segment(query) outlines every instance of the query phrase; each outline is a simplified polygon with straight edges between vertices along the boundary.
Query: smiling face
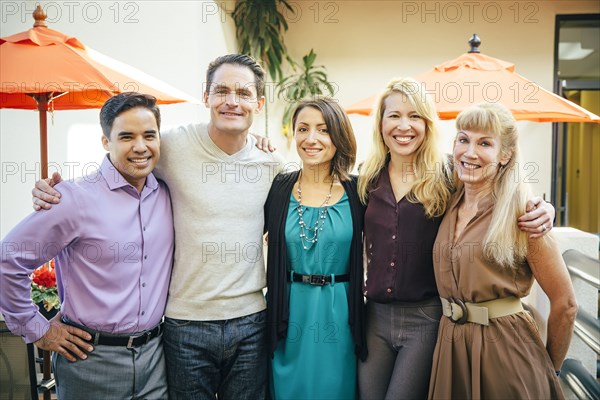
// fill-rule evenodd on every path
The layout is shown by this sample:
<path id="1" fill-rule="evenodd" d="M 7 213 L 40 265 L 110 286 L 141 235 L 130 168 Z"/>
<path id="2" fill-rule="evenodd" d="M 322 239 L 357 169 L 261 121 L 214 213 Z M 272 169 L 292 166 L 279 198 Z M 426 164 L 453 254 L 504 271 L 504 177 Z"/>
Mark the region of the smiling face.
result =
<path id="1" fill-rule="evenodd" d="M 247 67 L 231 64 L 222 64 L 215 72 L 208 91 L 204 93 L 204 100 L 206 107 L 210 109 L 211 124 L 218 132 L 230 134 L 238 134 L 247 133 L 253 121 L 254 115 L 261 110 L 265 100 L 264 96 L 258 97 L 256 89 L 254 73 Z"/>
<path id="2" fill-rule="evenodd" d="M 393 157 L 398 156 L 407 162 L 412 162 L 416 152 L 422 144 L 425 138 L 426 130 L 426 123 L 409 100 L 404 94 L 395 92 L 389 95 L 384 102 L 384 109 L 381 121 L 381 129 L 383 140 Z"/>
<path id="3" fill-rule="evenodd" d="M 459 179 L 466 185 L 481 187 L 491 187 L 500 167 L 506 165 L 510 157 L 501 155 L 501 144 L 499 136 L 492 133 L 461 130 L 457 135 L 454 146 L 454 163 Z"/>
<path id="4" fill-rule="evenodd" d="M 114 119 L 109 138 L 103 134 L 102 138 L 103 148 L 109 152 L 110 161 L 125 179 L 141 193 L 147 177 L 153 170 L 160 157 L 160 142 L 158 125 L 155 116 L 149 109 L 142 107 L 136 107 L 121 113 Z"/>
<path id="5" fill-rule="evenodd" d="M 327 125 L 321 112 L 317 109 L 313 107 L 305 107 L 299 111 L 295 120 L 294 131 L 297 152 L 305 165 L 319 165 L 325 163 L 330 163 L 336 153 L 336 148 L 329 133 Z"/>

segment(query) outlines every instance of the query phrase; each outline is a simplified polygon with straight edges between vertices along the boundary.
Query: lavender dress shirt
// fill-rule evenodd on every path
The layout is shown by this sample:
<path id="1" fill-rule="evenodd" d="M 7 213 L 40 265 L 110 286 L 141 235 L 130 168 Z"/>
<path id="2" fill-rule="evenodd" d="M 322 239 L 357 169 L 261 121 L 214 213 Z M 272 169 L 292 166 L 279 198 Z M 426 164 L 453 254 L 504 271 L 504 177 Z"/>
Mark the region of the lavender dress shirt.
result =
<path id="1" fill-rule="evenodd" d="M 174 243 L 174 232 L 170 197 L 166 185 L 150 174 L 141 193 L 125 180 L 106 157 L 98 171 L 75 180 L 61 183 L 55 188 L 62 193 L 61 202 L 50 210 L 32 213 L 7 234 L 1 243 L 2 258 L 0 265 L 0 310 L 4 315 L 8 328 L 16 334 L 23 336 L 28 343 L 39 340 L 49 328 L 49 323 L 39 312 L 30 299 L 30 275 L 35 268 L 52 258 L 56 258 L 57 283 L 62 306 L 61 313 L 72 321 L 95 330 L 117 334 L 141 332 L 158 325 L 164 313 L 172 266 Z"/>

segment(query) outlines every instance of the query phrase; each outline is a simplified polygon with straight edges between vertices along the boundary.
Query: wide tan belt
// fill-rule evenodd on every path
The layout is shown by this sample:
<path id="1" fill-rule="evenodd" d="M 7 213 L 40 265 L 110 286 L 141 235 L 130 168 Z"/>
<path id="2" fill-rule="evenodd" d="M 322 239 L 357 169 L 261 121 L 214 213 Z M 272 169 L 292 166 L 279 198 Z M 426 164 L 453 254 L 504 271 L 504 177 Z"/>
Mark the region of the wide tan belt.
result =
<path id="1" fill-rule="evenodd" d="M 489 320 L 495 318 L 501 317 L 517 313 L 524 310 L 520 299 L 516 297 L 512 296 L 483 302 L 475 303 L 463 302 L 462 300 L 451 297 L 447 299 L 441 298 L 443 314 L 455 323 L 462 324 L 469 322 L 485 325 L 489 325 Z"/>

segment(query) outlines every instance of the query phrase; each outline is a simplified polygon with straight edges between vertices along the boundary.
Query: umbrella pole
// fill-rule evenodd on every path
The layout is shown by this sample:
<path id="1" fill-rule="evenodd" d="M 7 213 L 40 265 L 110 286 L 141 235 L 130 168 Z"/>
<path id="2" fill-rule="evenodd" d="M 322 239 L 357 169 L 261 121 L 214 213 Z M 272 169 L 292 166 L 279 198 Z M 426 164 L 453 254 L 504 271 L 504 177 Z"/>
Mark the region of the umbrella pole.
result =
<path id="1" fill-rule="evenodd" d="M 40 138 L 41 179 L 46 179 L 48 176 L 47 124 L 47 118 L 48 102 L 51 95 L 50 93 L 33 94 L 33 96 L 37 103 L 39 112 Z M 49 382 L 52 377 L 51 364 L 51 352 L 47 350 L 43 350 L 42 360 L 42 369 L 43 379 L 42 383 Z M 43 392 L 43 400 L 51 400 L 51 391 L 48 389 Z"/>
<path id="2" fill-rule="evenodd" d="M 48 160 L 47 127 L 47 117 L 48 101 L 50 94 L 46 93 L 38 94 L 33 96 L 37 102 L 39 114 L 40 138 L 40 149 L 41 171 L 41 178 L 44 179 L 48 177 Z"/>

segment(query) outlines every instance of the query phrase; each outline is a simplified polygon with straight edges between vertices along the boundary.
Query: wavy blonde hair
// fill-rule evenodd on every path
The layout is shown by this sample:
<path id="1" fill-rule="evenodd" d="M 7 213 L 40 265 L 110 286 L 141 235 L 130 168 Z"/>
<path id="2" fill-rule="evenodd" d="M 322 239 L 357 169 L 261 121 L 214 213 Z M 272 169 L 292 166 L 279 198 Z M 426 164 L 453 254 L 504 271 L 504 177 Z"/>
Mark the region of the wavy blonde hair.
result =
<path id="1" fill-rule="evenodd" d="M 390 81 L 379 99 L 377 105 L 375 124 L 373 131 L 373 145 L 369 156 L 360 169 L 358 188 L 360 199 L 365 205 L 368 201 L 369 192 L 374 189 L 378 176 L 386 165 L 389 149 L 384 142 L 381 129 L 383 116 L 385 109 L 385 100 L 392 94 L 399 93 L 405 95 L 426 124 L 424 141 L 416 151 L 413 161 L 413 167 L 416 179 L 410 191 L 406 196 L 410 202 L 423 204 L 427 217 L 435 217 L 443 215 L 449 202 L 451 194 L 451 183 L 448 177 L 450 176 L 442 153 L 439 147 L 439 135 L 437 127 L 437 113 L 433 102 L 426 93 L 422 84 L 411 78 L 401 78 Z"/>
<path id="2" fill-rule="evenodd" d="M 518 134 L 516 121 L 509 110 L 504 106 L 498 103 L 482 103 L 467 108 L 457 116 L 456 127 L 458 131 L 469 131 L 491 133 L 500 139 L 500 146 L 501 158 L 510 158 L 505 165 L 497 164 L 498 172 L 491 178 L 492 194 L 495 204 L 491 222 L 483 242 L 484 256 L 504 267 L 514 268 L 526 259 L 528 248 L 528 234 L 520 230 L 516 223 L 518 217 L 525 213 L 527 200 L 530 196 L 529 187 L 519 179 L 519 157 Z M 456 169 L 453 175 L 457 187 L 461 186 Z"/>

